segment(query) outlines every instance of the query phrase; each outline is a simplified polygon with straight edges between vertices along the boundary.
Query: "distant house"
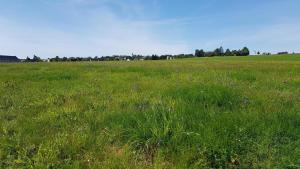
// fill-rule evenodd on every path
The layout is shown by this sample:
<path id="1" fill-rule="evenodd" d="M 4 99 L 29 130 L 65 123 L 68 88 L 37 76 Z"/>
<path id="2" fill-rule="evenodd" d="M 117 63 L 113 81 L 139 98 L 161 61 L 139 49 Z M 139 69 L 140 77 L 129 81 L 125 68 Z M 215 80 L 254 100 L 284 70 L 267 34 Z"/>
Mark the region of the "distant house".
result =
<path id="1" fill-rule="evenodd" d="M 0 55 L 0 62 L 20 62 L 21 60 L 15 56 Z"/>

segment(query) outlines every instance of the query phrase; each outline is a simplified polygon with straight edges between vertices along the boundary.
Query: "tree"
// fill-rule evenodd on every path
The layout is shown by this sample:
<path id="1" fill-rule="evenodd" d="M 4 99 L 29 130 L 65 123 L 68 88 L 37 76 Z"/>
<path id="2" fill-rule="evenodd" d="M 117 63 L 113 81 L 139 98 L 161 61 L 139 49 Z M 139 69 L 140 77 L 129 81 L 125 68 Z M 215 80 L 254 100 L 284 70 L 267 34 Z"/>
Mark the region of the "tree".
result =
<path id="1" fill-rule="evenodd" d="M 41 58 L 35 55 L 34 54 L 32 61 L 35 62 L 40 62 L 41 60 Z"/>
<path id="2" fill-rule="evenodd" d="M 31 62 L 31 59 L 27 56 L 26 60 L 24 61 L 27 62 Z"/>
<path id="3" fill-rule="evenodd" d="M 198 49 L 195 50 L 195 55 L 196 57 L 200 57 L 200 50 Z"/>
<path id="4" fill-rule="evenodd" d="M 243 56 L 248 56 L 250 53 L 248 48 L 246 47 L 244 47 L 241 51 L 240 55 Z"/>
<path id="5" fill-rule="evenodd" d="M 198 57 L 205 57 L 205 53 L 203 49 L 199 50 L 197 49 L 195 52 L 195 56 Z"/>
<path id="6" fill-rule="evenodd" d="M 63 61 L 65 62 L 69 60 L 68 59 L 67 57 L 63 57 L 62 60 Z"/>
<path id="7" fill-rule="evenodd" d="M 288 52 L 286 51 L 284 52 L 279 52 L 276 54 L 281 55 L 288 54 Z"/>
<path id="8" fill-rule="evenodd" d="M 236 50 L 232 50 L 231 52 L 232 56 L 238 56 L 238 51 Z"/>
<path id="9" fill-rule="evenodd" d="M 159 60 L 161 58 L 155 54 L 156 55 L 152 55 L 152 60 Z"/>
<path id="10" fill-rule="evenodd" d="M 237 52 L 236 56 L 242 56 L 242 51 L 239 49 Z"/>
<path id="11" fill-rule="evenodd" d="M 54 59 L 54 61 L 59 62 L 60 61 L 60 57 L 58 56 L 57 55 Z"/>
<path id="12" fill-rule="evenodd" d="M 214 55 L 217 56 L 221 56 L 221 52 L 220 48 L 218 48 L 214 50 Z"/>
<path id="13" fill-rule="evenodd" d="M 227 49 L 224 55 L 227 56 L 231 56 L 232 54 L 233 53 L 229 50 L 231 49 Z"/>
<path id="14" fill-rule="evenodd" d="M 216 56 L 215 52 L 205 52 L 205 57 L 211 57 Z"/>
<path id="15" fill-rule="evenodd" d="M 224 54 L 224 50 L 222 46 L 219 48 L 220 54 L 220 56 L 223 56 Z"/>

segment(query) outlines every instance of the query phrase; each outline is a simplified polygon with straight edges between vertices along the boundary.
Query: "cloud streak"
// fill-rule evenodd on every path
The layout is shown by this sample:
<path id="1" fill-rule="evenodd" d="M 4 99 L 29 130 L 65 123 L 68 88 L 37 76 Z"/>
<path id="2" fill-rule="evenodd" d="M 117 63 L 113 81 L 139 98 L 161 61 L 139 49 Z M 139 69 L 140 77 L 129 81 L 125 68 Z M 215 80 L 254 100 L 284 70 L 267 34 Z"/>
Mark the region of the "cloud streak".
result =
<path id="1" fill-rule="evenodd" d="M 78 28 L 74 31 L 63 29 L 59 29 L 54 26 L 42 25 L 29 25 L 23 22 L 9 20 L 4 18 L 0 18 L 0 22 L 2 26 L 0 26 L 0 52 L 4 54 L 15 54 L 22 57 L 31 56 L 35 54 L 39 55 L 45 58 L 52 57 L 57 55 L 62 56 L 97 56 L 119 54 L 129 54 L 133 53 L 138 54 L 171 54 L 187 52 L 189 50 L 187 44 L 181 40 L 171 40 L 164 39 L 160 28 L 179 23 L 181 21 L 173 20 L 157 20 L 153 21 L 145 20 L 135 20 L 128 18 L 122 18 L 115 13 L 112 8 L 106 5 L 102 5 L 96 9 L 83 12 L 79 11 L 75 16 L 80 16 L 84 22 L 80 23 Z M 93 5 L 93 1 L 83 0 L 71 0 L 77 3 L 84 3 L 87 5 Z M 131 7 L 127 6 L 123 3 L 116 3 L 122 7 L 124 11 L 132 11 Z M 115 3 L 122 1 L 114 1 Z M 75 10 L 78 8 L 75 6 Z"/>
<path id="2" fill-rule="evenodd" d="M 234 33 L 229 34 L 208 40 L 204 40 L 203 43 L 204 48 L 208 48 L 212 49 L 218 46 L 223 46 L 231 48 L 236 49 L 240 48 L 244 46 L 248 46 L 251 50 L 252 54 L 255 51 L 268 52 L 275 53 L 284 51 L 295 52 L 300 52 L 298 44 L 300 44 L 300 34 L 297 32 L 300 32 L 300 24 L 295 22 L 291 23 L 282 23 L 269 25 L 255 29 L 238 29 L 234 31 Z"/>

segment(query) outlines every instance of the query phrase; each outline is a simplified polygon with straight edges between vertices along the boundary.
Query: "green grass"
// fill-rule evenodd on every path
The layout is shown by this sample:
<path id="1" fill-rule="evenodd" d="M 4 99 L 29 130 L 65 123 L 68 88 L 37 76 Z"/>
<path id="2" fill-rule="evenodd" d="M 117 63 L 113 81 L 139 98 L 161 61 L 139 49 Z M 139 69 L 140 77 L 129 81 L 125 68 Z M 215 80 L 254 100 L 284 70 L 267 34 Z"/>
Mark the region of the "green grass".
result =
<path id="1" fill-rule="evenodd" d="M 108 62 L 57 63 L 17 64 L 0 64 L 0 168 L 284 168 L 295 169 L 300 167 L 300 55 L 284 55 L 282 56 L 262 56 L 199 58 L 167 61 Z"/>

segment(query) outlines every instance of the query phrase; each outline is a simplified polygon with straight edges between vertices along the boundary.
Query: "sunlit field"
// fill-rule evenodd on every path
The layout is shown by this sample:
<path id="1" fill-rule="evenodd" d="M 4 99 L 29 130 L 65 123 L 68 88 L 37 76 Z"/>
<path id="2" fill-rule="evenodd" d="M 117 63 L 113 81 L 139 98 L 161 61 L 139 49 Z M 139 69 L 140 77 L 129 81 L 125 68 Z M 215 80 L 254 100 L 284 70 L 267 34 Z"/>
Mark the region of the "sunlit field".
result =
<path id="1" fill-rule="evenodd" d="M 300 167 L 300 55 L 223 57 L 182 59 L 168 61 L 92 62 L 38 63 L 0 64 L 0 168 L 138 168 L 286 168 L 295 169 Z"/>

